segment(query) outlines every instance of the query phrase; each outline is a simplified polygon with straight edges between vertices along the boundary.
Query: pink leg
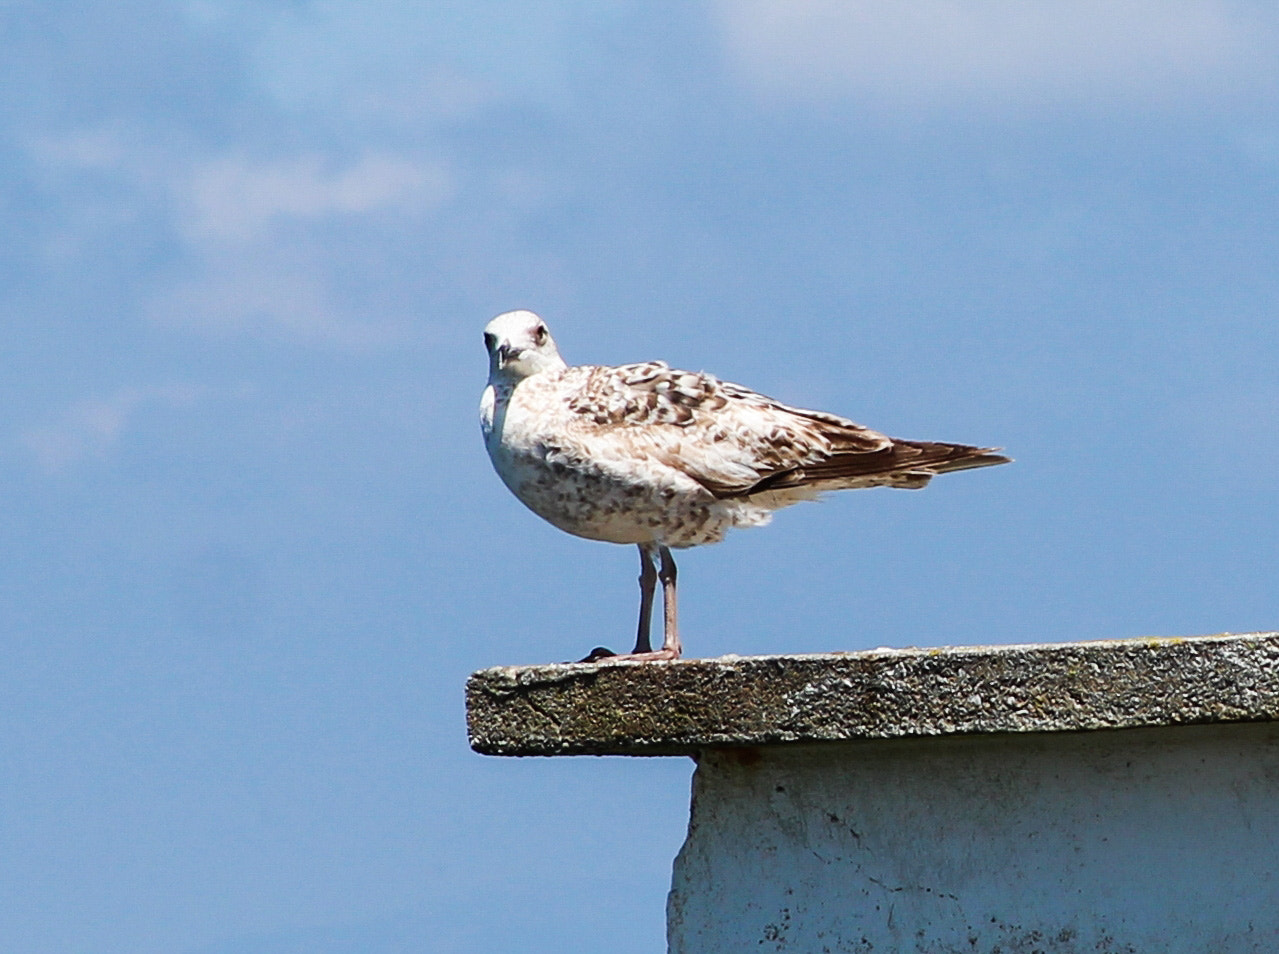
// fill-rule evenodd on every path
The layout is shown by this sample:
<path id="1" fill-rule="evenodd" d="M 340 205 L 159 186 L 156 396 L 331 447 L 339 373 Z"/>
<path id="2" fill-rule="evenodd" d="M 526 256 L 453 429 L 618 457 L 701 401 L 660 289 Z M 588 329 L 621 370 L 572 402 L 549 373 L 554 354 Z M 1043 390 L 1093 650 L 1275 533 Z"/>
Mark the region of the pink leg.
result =
<path id="1" fill-rule="evenodd" d="M 662 652 L 668 654 L 667 658 L 679 658 L 682 651 L 678 630 L 677 611 L 677 591 L 676 587 L 677 573 L 676 565 L 668 547 L 660 546 L 661 567 L 659 578 L 663 584 L 664 607 L 664 640 Z"/>
<path id="2" fill-rule="evenodd" d="M 628 654 L 613 654 L 602 648 L 595 649 L 582 662 L 629 661 L 650 661 L 678 659 L 682 653 L 678 633 L 676 595 L 676 566 L 668 548 L 654 544 L 640 544 L 641 560 L 641 604 L 639 626 L 635 650 Z M 661 650 L 652 650 L 649 636 L 652 602 L 656 582 L 659 578 L 663 584 L 664 607 L 664 641 Z M 656 571 L 653 565 L 654 549 L 660 554 L 661 571 Z"/>

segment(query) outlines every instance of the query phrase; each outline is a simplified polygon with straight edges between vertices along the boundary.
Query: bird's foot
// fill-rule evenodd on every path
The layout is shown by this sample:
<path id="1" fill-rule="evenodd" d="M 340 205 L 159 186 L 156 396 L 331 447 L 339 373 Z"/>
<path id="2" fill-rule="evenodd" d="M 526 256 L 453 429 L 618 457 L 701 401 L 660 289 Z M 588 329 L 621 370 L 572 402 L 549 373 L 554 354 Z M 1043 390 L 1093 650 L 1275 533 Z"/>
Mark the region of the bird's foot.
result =
<path id="1" fill-rule="evenodd" d="M 675 649 L 662 649 L 644 652 L 618 653 L 613 653 L 602 647 L 597 647 L 580 662 L 595 662 L 632 661 L 636 662 L 673 660 L 681 657 Z"/>

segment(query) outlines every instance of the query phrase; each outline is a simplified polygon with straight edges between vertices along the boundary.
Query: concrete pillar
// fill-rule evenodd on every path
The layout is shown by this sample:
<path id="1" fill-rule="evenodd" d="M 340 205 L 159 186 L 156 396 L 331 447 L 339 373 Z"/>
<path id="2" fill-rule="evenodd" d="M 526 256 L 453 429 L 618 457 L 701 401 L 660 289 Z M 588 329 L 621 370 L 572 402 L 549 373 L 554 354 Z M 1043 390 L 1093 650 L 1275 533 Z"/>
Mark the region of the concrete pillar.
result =
<path id="1" fill-rule="evenodd" d="M 689 836 L 677 859 L 667 915 L 670 950 L 676 954 L 738 954 L 742 952 L 1001 952 L 1005 954 L 1279 952 L 1279 725 L 1267 724 L 851 743 L 707 752 L 698 763 Z"/>

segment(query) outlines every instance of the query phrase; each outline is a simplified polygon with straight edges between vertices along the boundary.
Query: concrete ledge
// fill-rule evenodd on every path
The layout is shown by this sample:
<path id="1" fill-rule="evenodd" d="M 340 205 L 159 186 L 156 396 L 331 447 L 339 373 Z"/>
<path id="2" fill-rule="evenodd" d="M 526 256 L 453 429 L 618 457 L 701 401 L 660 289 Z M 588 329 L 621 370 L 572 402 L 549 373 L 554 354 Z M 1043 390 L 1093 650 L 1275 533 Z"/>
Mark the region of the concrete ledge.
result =
<path id="1" fill-rule="evenodd" d="M 889 650 L 827 654 L 738 657 L 651 663 L 566 664 L 491 668 L 473 674 L 467 684 L 468 730 L 474 750 L 494 755 L 689 755 L 711 748 L 951 735 L 1048 732 L 1279 720 L 1279 633 L 983 647 Z"/>

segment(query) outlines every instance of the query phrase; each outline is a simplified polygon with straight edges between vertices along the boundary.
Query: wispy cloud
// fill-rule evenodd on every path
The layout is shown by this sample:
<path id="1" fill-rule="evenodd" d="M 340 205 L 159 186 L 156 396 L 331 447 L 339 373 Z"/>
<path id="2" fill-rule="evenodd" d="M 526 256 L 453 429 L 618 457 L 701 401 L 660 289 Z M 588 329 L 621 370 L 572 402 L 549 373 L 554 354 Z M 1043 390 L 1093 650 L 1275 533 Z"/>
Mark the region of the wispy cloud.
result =
<path id="1" fill-rule="evenodd" d="M 20 441 L 40 468 L 50 473 L 61 472 L 85 460 L 105 458 L 117 445 L 137 416 L 149 409 L 184 407 L 215 396 L 228 396 L 228 391 L 187 384 L 127 386 L 105 396 L 97 396 L 79 400 L 45 423 L 26 428 L 19 433 Z M 247 394 L 247 388 L 237 388 L 234 395 Z"/>
<path id="2" fill-rule="evenodd" d="M 273 226 L 295 220 L 315 220 L 332 216 L 350 216 L 390 209 L 405 213 L 419 212 L 443 202 L 450 192 L 451 178 L 441 164 L 389 154 L 370 153 L 343 167 L 314 154 L 255 162 L 243 156 L 228 156 L 197 163 L 189 174 L 173 185 L 184 212 L 183 231 L 194 240 L 247 241 L 262 238 Z"/>
<path id="3" fill-rule="evenodd" d="M 195 276 L 159 289 L 148 304 L 146 315 L 155 325 L 216 336 L 249 335 L 262 338 L 359 351 L 394 341 L 402 329 L 394 315 L 368 319 L 348 312 L 322 266 L 309 253 L 284 240 L 283 247 L 272 248 L 269 243 L 243 245 L 224 251 L 208 250 L 200 257 L 201 267 Z"/>
<path id="4" fill-rule="evenodd" d="M 414 153 L 375 149 L 345 161 L 317 150 L 254 157 L 233 149 L 212 156 L 191 141 L 160 144 L 137 132 L 104 127 L 45 133 L 28 138 L 27 151 L 50 179 L 84 183 L 86 175 L 115 185 L 94 203 L 70 208 L 59 227 L 45 226 L 48 256 L 64 259 L 77 253 L 88 237 L 101 241 L 100 221 L 110 208 L 120 217 L 161 216 L 169 222 L 180 252 L 173 268 L 153 278 L 142 312 L 157 325 L 215 334 L 248 334 L 342 348 L 363 348 L 395 337 L 396 316 L 370 316 L 333 291 L 332 270 L 343 246 L 363 249 L 417 228 L 452 197 L 455 180 L 444 163 Z"/>
<path id="5" fill-rule="evenodd" d="M 907 4 L 884 0 L 718 0 L 716 14 L 731 62 L 737 71 L 761 96 L 785 99 L 855 99 L 892 105 L 1007 105 L 1057 103 L 1091 106 L 1191 102 L 1261 89 L 1273 92 L 1279 81 L 1279 16 L 1271 6 L 1211 0 L 1045 0 L 1030 4 L 1015 0 L 920 0 Z"/>
<path id="6" fill-rule="evenodd" d="M 58 135 L 46 133 L 34 135 L 28 138 L 26 145 L 28 154 L 44 163 L 53 166 L 62 166 L 80 170 L 117 169 L 126 161 L 127 154 L 124 142 L 118 132 L 110 128 L 91 128 L 74 129 Z"/>
<path id="7" fill-rule="evenodd" d="M 593 115 L 603 91 L 595 78 L 620 68 L 612 49 L 648 18 L 640 4 L 573 0 L 497 5 L 479 12 L 465 0 L 442 0 L 426 9 L 415 0 L 387 0 L 374 5 L 348 0 L 298 4 L 247 4 L 237 0 L 191 0 L 167 7 L 163 30 L 147 35 L 127 13 L 103 20 L 112 29 L 151 38 L 158 55 L 116 62 L 96 38 L 96 22 L 51 8 L 51 35 L 71 34 L 103 57 L 82 71 L 67 68 L 82 49 L 49 40 L 68 89 L 13 123 L 14 138 L 26 146 L 17 179 L 34 183 L 41 205 L 20 245 L 23 253 L 77 280 L 99 268 L 104 276 L 128 256 L 128 280 L 110 281 L 121 314 L 182 333 L 255 337 L 328 349 L 361 349 L 406 340 L 406 331 L 443 313 L 439 303 L 482 297 L 528 296 L 531 288 L 565 285 L 544 214 L 585 190 L 580 157 L 563 154 L 564 139 L 588 125 L 600 145 L 611 134 L 629 149 L 632 130 L 607 132 L 630 108 Z M 70 96 L 83 105 L 76 112 L 53 107 Z M 98 94 L 107 80 L 119 80 L 112 96 Z M 163 63 L 165 81 L 158 81 L 152 61 Z M 624 84 L 625 96 L 648 99 Z"/>
<path id="8" fill-rule="evenodd" d="M 328 0 L 322 3 L 280 5 L 270 10 L 250 46 L 253 79 L 278 102 L 291 110 L 318 110 L 331 119 L 335 113 L 360 121 L 427 124 L 464 115 L 494 103 L 562 104 L 568 94 L 575 30 L 613 20 L 619 5 L 591 0 L 564 0 L 478 5 L 468 0 L 433 0 L 427 13 L 419 0 L 382 0 L 374 17 L 366 0 Z"/>
<path id="9" fill-rule="evenodd" d="M 218 334 L 250 334 L 311 344 L 359 350 L 395 339 L 403 319 L 347 307 L 333 281 L 332 228 L 369 240 L 388 230 L 411 228 L 449 199 L 454 181 L 442 164 L 401 155 L 372 152 L 344 165 L 316 153 L 255 161 L 237 154 L 197 162 L 169 183 L 178 212 L 178 227 L 198 268 L 191 274 L 158 289 L 147 308 L 148 316 L 159 325 Z"/>

